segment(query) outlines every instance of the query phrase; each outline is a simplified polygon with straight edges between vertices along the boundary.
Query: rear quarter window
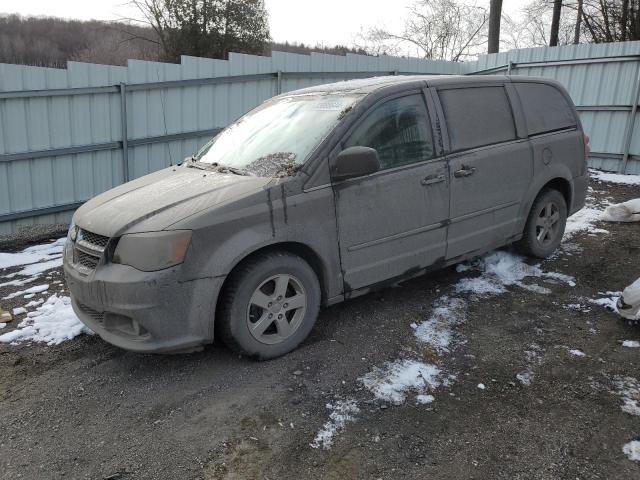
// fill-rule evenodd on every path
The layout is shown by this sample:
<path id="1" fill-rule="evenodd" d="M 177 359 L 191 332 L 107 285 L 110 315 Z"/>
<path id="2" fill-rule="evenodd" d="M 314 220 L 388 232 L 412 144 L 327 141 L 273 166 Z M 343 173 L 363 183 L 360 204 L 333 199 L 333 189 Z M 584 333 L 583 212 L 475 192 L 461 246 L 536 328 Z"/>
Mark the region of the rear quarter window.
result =
<path id="1" fill-rule="evenodd" d="M 500 86 L 474 87 L 443 90 L 438 92 L 446 120 L 451 144 L 452 151 L 458 151 L 513 140 L 517 137 L 511 108 L 504 87 Z"/>
<path id="2" fill-rule="evenodd" d="M 551 85 L 540 83 L 515 83 L 514 86 L 519 96 L 526 119 L 527 129 L 529 135 L 534 135 L 576 126 L 577 124 L 573 110 L 566 98 L 558 89 Z"/>

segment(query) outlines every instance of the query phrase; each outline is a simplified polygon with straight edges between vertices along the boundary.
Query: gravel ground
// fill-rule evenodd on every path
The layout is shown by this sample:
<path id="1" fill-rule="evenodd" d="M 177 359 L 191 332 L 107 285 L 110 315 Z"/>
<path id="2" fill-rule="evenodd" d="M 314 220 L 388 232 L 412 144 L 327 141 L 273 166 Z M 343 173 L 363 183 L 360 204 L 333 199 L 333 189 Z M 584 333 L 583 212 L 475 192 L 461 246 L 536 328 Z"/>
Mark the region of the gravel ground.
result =
<path id="1" fill-rule="evenodd" d="M 640 417 L 625 412 L 617 381 L 625 377 L 640 378 L 640 349 L 621 347 L 621 340 L 640 340 L 640 326 L 624 322 L 603 307 L 587 302 L 607 290 L 619 291 L 639 276 L 640 224 L 601 224 L 610 234 L 577 234 L 560 254 L 542 264 L 544 270 L 570 275 L 577 280 L 573 287 L 564 282 L 534 279 L 552 291 L 546 295 L 513 285 L 505 293 L 481 300 L 466 295 L 467 321 L 455 327 L 456 338 L 447 354 L 417 344 L 410 325 L 429 318 L 435 301 L 465 275 L 451 268 L 324 310 L 310 338 L 297 351 L 277 360 L 258 363 L 236 356 L 218 344 L 192 355 L 158 356 L 132 354 L 110 346 L 96 336 L 83 335 L 53 347 L 38 343 L 0 346 L 0 470 L 2 478 L 215 479 L 395 479 L 410 478 L 583 479 L 640 478 L 640 463 L 629 460 L 621 448 L 640 435 Z M 456 378 L 433 392 L 434 402 L 418 405 L 411 396 L 402 406 L 375 400 L 358 379 L 388 361 L 410 357 L 434 364 Z M 356 398 L 360 411 L 336 436 L 330 450 L 309 446 L 331 412 L 325 405 Z M 622 201 L 640 196 L 638 187 L 595 183 L 596 197 Z M 531 380 L 528 386 L 516 377 L 527 371 Z M 16 288 L 0 287 L 0 299 Z M 1 302 L 5 310 L 18 305 L 12 300 Z M 47 281 L 53 284 L 61 275 L 55 270 Z M 584 352 L 584 356 L 571 355 L 572 348 Z M 640 397 L 640 389 L 627 395 Z"/>

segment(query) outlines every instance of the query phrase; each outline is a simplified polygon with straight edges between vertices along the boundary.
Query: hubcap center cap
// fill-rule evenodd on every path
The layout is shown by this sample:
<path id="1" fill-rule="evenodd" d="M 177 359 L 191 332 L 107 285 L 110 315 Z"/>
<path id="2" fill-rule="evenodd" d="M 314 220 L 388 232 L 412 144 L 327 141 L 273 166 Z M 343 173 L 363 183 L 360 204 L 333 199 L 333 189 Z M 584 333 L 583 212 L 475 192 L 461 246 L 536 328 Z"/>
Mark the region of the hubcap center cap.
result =
<path id="1" fill-rule="evenodd" d="M 275 298 L 272 305 L 269 309 L 270 313 L 276 314 L 280 312 L 282 309 L 282 302 L 276 301 Z"/>

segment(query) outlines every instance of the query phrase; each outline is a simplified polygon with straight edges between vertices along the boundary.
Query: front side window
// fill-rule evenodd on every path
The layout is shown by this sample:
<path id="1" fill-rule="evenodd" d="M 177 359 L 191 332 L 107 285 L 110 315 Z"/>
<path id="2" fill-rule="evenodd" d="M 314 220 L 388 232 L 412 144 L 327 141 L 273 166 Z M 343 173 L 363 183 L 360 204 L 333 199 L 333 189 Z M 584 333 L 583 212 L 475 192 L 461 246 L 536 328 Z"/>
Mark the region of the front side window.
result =
<path id="1" fill-rule="evenodd" d="M 313 151 L 340 121 L 345 113 L 362 97 L 358 95 L 325 95 L 304 95 L 280 98 L 268 101 L 250 112 L 228 127 L 202 148 L 195 158 L 197 162 L 241 170 L 247 174 L 262 176 L 271 176 L 294 171 L 305 162 Z"/>
<path id="2" fill-rule="evenodd" d="M 443 108 L 450 139 L 452 151 L 459 151 L 512 140 L 516 140 L 515 126 L 510 106 L 505 90 L 502 86 L 459 88 L 439 91 L 438 95 Z"/>
<path id="3" fill-rule="evenodd" d="M 379 106 L 364 119 L 345 143 L 344 147 L 359 146 L 364 146 L 376 149 L 380 158 L 381 169 L 386 169 L 430 159 L 434 156 L 433 141 L 429 120 L 423 98 L 420 94 L 415 94 L 388 101 Z"/>

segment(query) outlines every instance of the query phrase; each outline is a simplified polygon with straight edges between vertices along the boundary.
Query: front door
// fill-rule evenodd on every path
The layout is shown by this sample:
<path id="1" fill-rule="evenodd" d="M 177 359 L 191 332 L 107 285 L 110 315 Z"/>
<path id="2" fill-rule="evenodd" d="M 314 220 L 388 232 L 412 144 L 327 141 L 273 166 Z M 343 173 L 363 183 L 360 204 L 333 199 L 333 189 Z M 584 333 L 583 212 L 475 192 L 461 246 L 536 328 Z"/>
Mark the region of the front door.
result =
<path id="1" fill-rule="evenodd" d="M 512 236 L 519 221 L 520 204 L 528 190 L 532 177 L 532 154 L 527 138 L 518 139 L 513 115 L 507 95 L 503 85 L 459 88 L 437 91 L 444 113 L 452 153 L 448 155 L 450 182 L 450 223 L 448 235 L 447 259 L 453 259 L 462 255 L 503 245 Z"/>
<path id="2" fill-rule="evenodd" d="M 366 146 L 377 149 L 382 169 L 371 175 L 334 183 L 341 259 L 346 292 L 373 285 L 395 277 L 409 276 L 421 269 L 444 259 L 446 247 L 446 225 L 449 213 L 449 186 L 446 162 L 443 158 L 435 158 L 433 134 L 422 93 L 411 94 L 384 101 L 369 112 L 347 136 L 341 147 Z"/>

